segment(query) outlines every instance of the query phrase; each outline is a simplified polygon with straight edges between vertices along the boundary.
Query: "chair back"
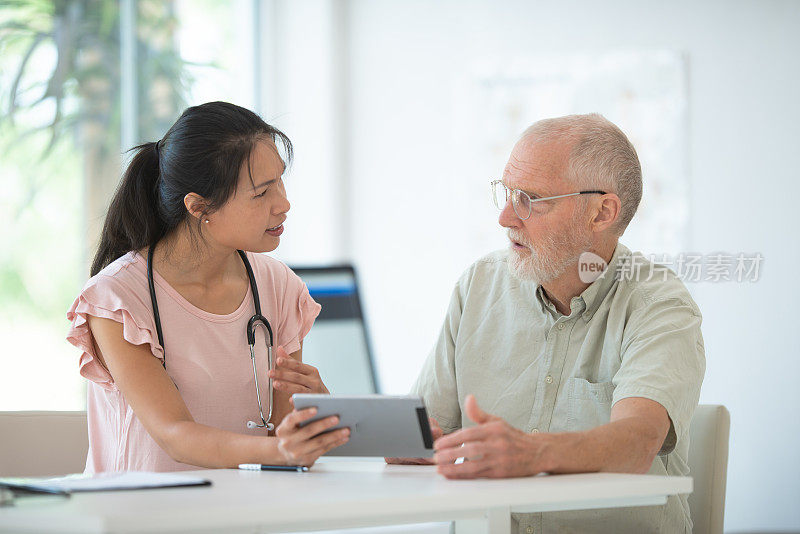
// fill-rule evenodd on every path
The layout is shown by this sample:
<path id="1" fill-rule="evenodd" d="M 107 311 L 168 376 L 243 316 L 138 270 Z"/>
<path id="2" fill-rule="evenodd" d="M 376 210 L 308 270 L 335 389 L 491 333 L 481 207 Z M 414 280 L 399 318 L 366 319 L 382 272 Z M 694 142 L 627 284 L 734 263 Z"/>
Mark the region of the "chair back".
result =
<path id="1" fill-rule="evenodd" d="M 695 487 L 688 498 L 695 534 L 722 534 L 723 530 L 730 424 L 730 414 L 723 405 L 699 405 L 693 416 L 690 427 L 690 439 L 688 463 Z"/>
<path id="2" fill-rule="evenodd" d="M 0 412 L 0 476 L 37 476 L 60 475 L 84 472 L 88 448 L 88 436 L 86 412 L 62 411 L 15 411 L 13 412 Z"/>

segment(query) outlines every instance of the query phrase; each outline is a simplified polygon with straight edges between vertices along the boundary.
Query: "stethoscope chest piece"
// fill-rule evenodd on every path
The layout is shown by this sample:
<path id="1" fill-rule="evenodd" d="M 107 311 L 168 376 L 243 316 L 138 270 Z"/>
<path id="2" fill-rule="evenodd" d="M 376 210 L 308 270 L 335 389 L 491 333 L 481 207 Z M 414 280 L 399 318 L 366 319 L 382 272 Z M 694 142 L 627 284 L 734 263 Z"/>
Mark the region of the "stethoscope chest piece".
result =
<path id="1" fill-rule="evenodd" d="M 262 404 L 260 396 L 255 349 L 256 338 L 255 333 L 256 328 L 260 326 L 266 330 L 265 340 L 267 341 L 267 360 L 268 370 L 274 369 L 275 365 L 273 357 L 273 333 L 270 325 L 266 318 L 261 315 L 257 309 L 255 316 L 254 314 L 248 322 L 247 329 L 247 336 L 253 370 L 256 394 L 259 408 L 260 424 L 254 421 L 247 421 L 247 428 L 251 429 L 260 428 L 264 428 L 268 431 L 274 430 L 274 424 L 270 422 L 273 411 L 274 398 L 273 379 L 268 376 L 269 403 L 267 418 L 264 417 Z"/>

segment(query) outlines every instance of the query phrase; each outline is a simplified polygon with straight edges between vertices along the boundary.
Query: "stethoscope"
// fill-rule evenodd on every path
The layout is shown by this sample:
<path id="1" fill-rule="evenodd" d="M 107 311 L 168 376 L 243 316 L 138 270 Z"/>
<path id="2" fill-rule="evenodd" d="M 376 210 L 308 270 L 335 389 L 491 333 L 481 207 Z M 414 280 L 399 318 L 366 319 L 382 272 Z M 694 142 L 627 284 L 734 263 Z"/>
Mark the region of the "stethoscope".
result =
<path id="1" fill-rule="evenodd" d="M 260 300 L 257 286 L 251 265 L 244 251 L 237 250 L 245 266 L 249 280 L 250 288 L 253 296 L 255 313 L 249 320 L 247 326 L 247 338 L 249 346 L 261 423 L 249 420 L 246 425 L 248 429 L 261 428 L 266 428 L 268 432 L 274 430 L 274 424 L 269 422 L 272 416 L 274 400 L 273 381 L 270 376 L 269 380 L 269 408 L 267 418 L 264 417 L 258 383 L 255 353 L 255 329 L 259 326 L 265 329 L 268 335 L 264 337 L 267 342 L 267 355 L 269 370 L 274 370 L 273 351 L 273 332 L 269 322 L 261 313 Z M 166 371 L 166 354 L 155 289 L 152 264 L 154 250 L 155 246 L 151 246 L 148 251 L 147 264 L 147 270 L 148 282 L 158 340 L 164 354 L 162 365 Z"/>

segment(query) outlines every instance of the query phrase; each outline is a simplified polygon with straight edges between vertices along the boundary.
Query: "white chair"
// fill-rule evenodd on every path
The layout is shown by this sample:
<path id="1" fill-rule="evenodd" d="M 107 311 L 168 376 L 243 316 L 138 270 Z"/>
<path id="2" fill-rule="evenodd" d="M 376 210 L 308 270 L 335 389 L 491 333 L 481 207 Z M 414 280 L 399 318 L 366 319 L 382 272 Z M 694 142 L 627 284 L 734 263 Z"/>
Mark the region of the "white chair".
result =
<path id="1" fill-rule="evenodd" d="M 84 472 L 88 447 L 87 417 L 85 412 L 60 411 L 18 411 L 16 412 L 0 412 L 0 476 L 35 476 L 58 475 Z"/>
<path id="2" fill-rule="evenodd" d="M 690 439 L 688 464 L 694 481 L 694 489 L 688 498 L 692 518 L 694 525 L 693 534 L 722 534 L 724 518 L 730 423 L 730 414 L 723 405 L 699 405 L 694 414 L 689 431 Z"/>

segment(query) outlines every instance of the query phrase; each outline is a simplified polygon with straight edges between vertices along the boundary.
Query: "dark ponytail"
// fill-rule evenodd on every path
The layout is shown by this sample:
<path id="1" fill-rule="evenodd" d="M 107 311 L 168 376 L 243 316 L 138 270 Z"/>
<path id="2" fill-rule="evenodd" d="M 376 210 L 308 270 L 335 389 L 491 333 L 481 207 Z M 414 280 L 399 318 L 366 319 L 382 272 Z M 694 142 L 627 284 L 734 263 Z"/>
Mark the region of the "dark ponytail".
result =
<path id="1" fill-rule="evenodd" d="M 265 140 L 280 141 L 285 150 L 287 162 L 292 158 L 292 144 L 284 134 L 247 109 L 224 102 L 213 102 L 188 108 L 159 142 L 142 144 L 132 149 L 135 153 L 110 204 L 97 250 L 91 268 L 91 276 L 95 275 L 116 259 L 131 251 L 153 246 L 161 239 L 190 217 L 183 202 L 185 195 L 193 192 L 203 197 L 208 203 L 208 211 L 212 212 L 222 206 L 235 191 L 241 167 L 247 162 L 256 143 Z"/>
<path id="2" fill-rule="evenodd" d="M 158 241 L 164 235 L 165 227 L 158 212 L 156 191 L 159 174 L 158 154 L 155 143 L 150 142 L 134 148 L 135 154 L 122 178 L 109 207 L 102 232 L 100 242 L 91 267 L 91 276 L 95 275 L 106 266 L 131 250 L 138 250 Z"/>

